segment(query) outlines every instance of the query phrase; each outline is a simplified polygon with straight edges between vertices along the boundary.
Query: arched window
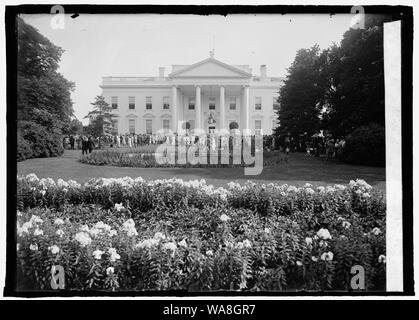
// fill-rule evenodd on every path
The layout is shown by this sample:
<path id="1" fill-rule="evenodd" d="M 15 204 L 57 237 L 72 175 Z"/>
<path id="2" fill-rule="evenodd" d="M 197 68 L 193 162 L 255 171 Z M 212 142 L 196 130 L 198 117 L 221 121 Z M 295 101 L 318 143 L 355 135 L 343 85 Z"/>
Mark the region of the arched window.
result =
<path id="1" fill-rule="evenodd" d="M 191 127 L 191 126 L 190 122 L 185 122 L 182 124 L 182 128 L 185 129 L 189 130 Z"/>
<path id="2" fill-rule="evenodd" d="M 237 122 L 234 121 L 229 124 L 229 128 L 230 130 L 237 129 L 239 128 L 239 124 L 238 126 Z"/>

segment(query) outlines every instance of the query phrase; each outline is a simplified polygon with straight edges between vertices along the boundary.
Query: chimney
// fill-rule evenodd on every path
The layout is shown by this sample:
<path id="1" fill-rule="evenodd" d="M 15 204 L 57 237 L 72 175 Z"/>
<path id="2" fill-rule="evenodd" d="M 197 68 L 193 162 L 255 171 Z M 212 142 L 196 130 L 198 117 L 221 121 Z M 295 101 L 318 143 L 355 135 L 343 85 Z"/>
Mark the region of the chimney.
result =
<path id="1" fill-rule="evenodd" d="M 266 65 L 261 65 L 260 68 L 260 78 L 264 79 L 267 78 L 267 69 Z"/>
<path id="2" fill-rule="evenodd" d="M 164 78 L 165 71 L 165 67 L 159 67 L 159 76 L 160 78 Z"/>

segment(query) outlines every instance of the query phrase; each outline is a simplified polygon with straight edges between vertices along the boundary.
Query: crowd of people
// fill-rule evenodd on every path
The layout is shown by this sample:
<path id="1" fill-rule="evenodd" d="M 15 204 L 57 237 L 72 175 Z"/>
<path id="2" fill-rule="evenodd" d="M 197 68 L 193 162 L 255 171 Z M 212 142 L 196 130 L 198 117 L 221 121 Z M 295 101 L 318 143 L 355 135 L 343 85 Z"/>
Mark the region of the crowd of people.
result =
<path id="1" fill-rule="evenodd" d="M 326 160 L 339 159 L 346 144 L 344 138 L 338 138 L 314 136 L 315 137 L 304 137 L 297 139 L 291 136 L 279 137 L 270 135 L 272 136 L 264 136 L 264 146 L 265 150 L 278 150 L 287 154 L 297 152 L 304 152 L 309 157 L 319 157 L 324 156 Z"/>
<path id="2" fill-rule="evenodd" d="M 119 134 L 119 135 L 95 137 L 90 135 L 68 135 L 63 138 L 63 146 L 65 149 L 78 150 L 82 149 L 82 155 L 90 153 L 96 148 L 100 146 L 107 146 L 113 148 L 119 148 L 124 147 L 133 148 L 145 145 L 160 144 L 165 143 L 169 145 L 183 145 L 188 146 L 197 143 L 200 145 L 205 145 L 212 149 L 216 149 L 218 144 L 222 149 L 228 146 L 236 146 L 241 144 L 241 136 L 235 135 L 217 137 L 213 134 L 209 134 L 202 136 L 196 136 L 191 134 L 187 134 L 179 137 L 173 134 L 166 135 L 158 134 Z M 323 137 L 317 136 L 304 139 L 296 139 L 290 136 L 280 137 L 266 134 L 263 138 L 263 149 L 272 151 L 277 150 L 286 154 L 297 152 L 304 152 L 309 157 L 319 157 L 324 154 L 326 160 L 339 159 L 340 156 L 345 146 L 345 140 L 341 138 L 334 139 L 330 137 Z"/>

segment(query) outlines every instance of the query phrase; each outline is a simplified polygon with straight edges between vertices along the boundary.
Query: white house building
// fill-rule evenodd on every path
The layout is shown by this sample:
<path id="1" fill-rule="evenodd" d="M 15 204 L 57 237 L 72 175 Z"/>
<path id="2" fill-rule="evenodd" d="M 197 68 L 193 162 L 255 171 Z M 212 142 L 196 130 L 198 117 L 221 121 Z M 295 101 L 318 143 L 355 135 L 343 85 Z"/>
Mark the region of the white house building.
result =
<path id="1" fill-rule="evenodd" d="M 241 129 L 262 130 L 263 134 L 270 134 L 277 125 L 277 116 L 275 112 L 280 106 L 277 102 L 278 94 L 282 81 L 279 77 L 268 77 L 266 65 L 261 65 L 259 76 L 254 76 L 248 65 L 230 65 L 217 60 L 211 51 L 211 57 L 191 65 L 173 65 L 171 73 L 165 76 L 165 68 L 159 68 L 159 77 L 104 77 L 100 86 L 103 90 L 102 94 L 118 116 L 114 124 L 115 131 L 119 134 L 132 133 L 140 134 L 144 133 L 153 134 L 162 129 L 177 132 L 182 129 L 202 129 L 208 132 L 214 129 Z"/>

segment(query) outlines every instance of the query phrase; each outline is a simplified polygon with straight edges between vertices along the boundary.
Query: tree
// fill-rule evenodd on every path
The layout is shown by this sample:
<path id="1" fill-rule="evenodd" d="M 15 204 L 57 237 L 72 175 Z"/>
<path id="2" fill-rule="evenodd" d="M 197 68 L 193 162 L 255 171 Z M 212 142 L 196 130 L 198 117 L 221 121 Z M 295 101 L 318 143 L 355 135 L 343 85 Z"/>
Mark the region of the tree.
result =
<path id="1" fill-rule="evenodd" d="M 389 17 L 372 15 L 367 17 L 365 29 L 350 29 L 344 35 L 340 45 L 331 47 L 328 51 L 328 58 L 324 69 L 328 82 L 328 90 L 326 91 L 324 104 L 326 109 L 323 126 L 335 136 L 343 136 L 352 132 L 357 128 L 373 122 L 383 126 L 385 121 L 384 96 L 383 36 L 383 22 L 390 19 Z"/>
<path id="2" fill-rule="evenodd" d="M 112 112 L 112 107 L 106 102 L 104 97 L 100 95 L 95 97 L 95 102 L 91 103 L 93 106 L 93 110 L 89 112 L 85 118 L 90 118 L 91 122 L 89 126 L 89 130 L 91 134 L 99 137 L 106 135 L 112 135 L 113 131 L 113 119 L 118 116 Z M 99 148 L 100 146 L 100 138 L 99 140 Z"/>
<path id="3" fill-rule="evenodd" d="M 320 53 L 318 44 L 309 49 L 300 49 L 297 53 L 294 61 L 288 70 L 288 74 L 283 86 L 279 89 L 279 98 L 280 108 L 277 113 L 280 125 L 276 130 L 276 135 L 285 135 L 289 134 L 292 136 L 297 137 L 302 134 L 311 135 L 318 131 L 320 124 L 320 120 L 321 102 L 324 95 L 324 90 L 320 75 L 320 70 L 324 57 Z"/>
<path id="4" fill-rule="evenodd" d="M 65 127 L 64 132 L 66 134 L 71 135 L 82 134 L 83 132 L 83 126 L 82 122 L 77 119 L 78 118 L 73 118 L 67 126 Z"/>
<path id="5" fill-rule="evenodd" d="M 18 42 L 17 63 L 17 112 L 19 141 L 18 146 L 30 147 L 37 150 L 31 156 L 56 156 L 62 153 L 61 137 L 63 130 L 70 122 L 73 111 L 71 96 L 71 92 L 74 88 L 74 84 L 66 79 L 57 71 L 63 50 L 59 47 L 53 44 L 33 27 L 24 22 L 22 18 L 17 18 L 17 38 Z M 36 135 L 43 139 L 31 139 Z M 44 146 L 45 150 L 41 150 Z"/>

